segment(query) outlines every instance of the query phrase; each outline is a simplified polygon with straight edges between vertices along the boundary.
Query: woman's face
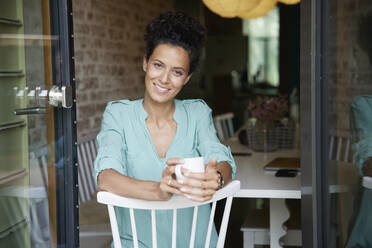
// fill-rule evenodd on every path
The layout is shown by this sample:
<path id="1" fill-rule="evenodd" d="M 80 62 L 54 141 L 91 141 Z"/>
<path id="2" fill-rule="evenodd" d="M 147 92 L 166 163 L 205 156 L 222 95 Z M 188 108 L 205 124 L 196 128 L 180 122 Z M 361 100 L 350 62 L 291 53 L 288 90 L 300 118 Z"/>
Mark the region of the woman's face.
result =
<path id="1" fill-rule="evenodd" d="M 146 88 L 145 97 L 159 103 L 165 103 L 173 100 L 182 88 L 190 79 L 191 75 L 188 74 L 189 68 L 189 56 L 187 51 L 181 47 L 167 44 L 161 44 L 156 47 L 148 60 L 144 56 L 143 65 L 143 69 L 146 73 L 145 78 L 145 82 Z"/>

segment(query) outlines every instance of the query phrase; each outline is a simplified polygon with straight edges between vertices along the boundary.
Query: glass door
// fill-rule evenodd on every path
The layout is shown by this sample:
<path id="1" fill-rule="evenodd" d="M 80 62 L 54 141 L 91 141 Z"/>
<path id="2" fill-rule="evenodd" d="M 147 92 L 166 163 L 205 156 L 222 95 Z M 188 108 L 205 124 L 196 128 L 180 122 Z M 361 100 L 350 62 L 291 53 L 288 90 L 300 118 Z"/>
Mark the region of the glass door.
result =
<path id="1" fill-rule="evenodd" d="M 328 119 L 327 123 L 328 139 L 328 208 L 328 248 L 345 247 L 349 248 L 356 247 L 372 247 L 372 217 L 371 213 L 372 201 L 372 189 L 363 185 L 363 177 L 372 177 L 372 44 L 372 1 L 356 1 L 346 2 L 334 0 L 329 0 L 325 6 L 327 31 L 324 35 L 327 40 L 325 54 L 327 58 L 325 66 L 327 77 L 327 105 Z"/>
<path id="2" fill-rule="evenodd" d="M 0 247 L 77 247 L 79 243 L 78 236 L 77 193 L 76 140 L 74 94 L 73 45 L 71 1 L 25 0 L 0 0 Z"/>
<path id="3" fill-rule="evenodd" d="M 372 181 L 372 31 L 371 27 L 372 19 L 372 1 L 302 0 L 301 5 L 301 94 L 301 130 L 301 154 L 302 191 L 303 243 L 305 247 L 323 247 L 332 248 L 345 247 L 349 248 L 364 247 L 372 247 L 372 217 L 371 213 L 372 201 L 372 187 L 367 180 Z"/>

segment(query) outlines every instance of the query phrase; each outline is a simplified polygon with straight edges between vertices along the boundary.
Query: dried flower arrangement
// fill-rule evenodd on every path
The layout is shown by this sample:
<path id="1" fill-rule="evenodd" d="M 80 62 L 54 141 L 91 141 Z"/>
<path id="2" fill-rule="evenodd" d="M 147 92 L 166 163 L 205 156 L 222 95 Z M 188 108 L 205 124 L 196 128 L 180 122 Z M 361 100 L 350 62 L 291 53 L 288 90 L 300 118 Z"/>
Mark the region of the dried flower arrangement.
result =
<path id="1" fill-rule="evenodd" d="M 251 113 L 252 117 L 256 118 L 258 122 L 265 123 L 273 123 L 277 120 L 278 120 L 285 115 L 288 111 L 288 105 L 287 96 L 283 95 L 281 95 L 265 100 L 261 97 L 257 97 L 256 101 L 252 103 L 252 101 L 249 105 L 248 108 Z"/>

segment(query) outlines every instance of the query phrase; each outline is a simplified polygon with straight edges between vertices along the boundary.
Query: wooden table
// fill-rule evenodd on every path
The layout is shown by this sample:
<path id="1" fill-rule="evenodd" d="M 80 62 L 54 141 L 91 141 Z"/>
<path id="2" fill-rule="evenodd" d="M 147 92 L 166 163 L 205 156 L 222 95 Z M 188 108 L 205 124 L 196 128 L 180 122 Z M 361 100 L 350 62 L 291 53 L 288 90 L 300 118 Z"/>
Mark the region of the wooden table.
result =
<path id="1" fill-rule="evenodd" d="M 241 182 L 241 189 L 236 197 L 243 198 L 270 198 L 270 247 L 281 247 L 279 240 L 282 236 L 286 235 L 286 231 L 282 224 L 289 218 L 290 214 L 285 203 L 285 199 L 301 199 L 301 181 L 300 174 L 293 178 L 285 177 L 275 177 L 274 173 L 264 171 L 263 167 L 268 163 L 278 157 L 299 157 L 299 151 L 293 150 L 280 150 L 273 152 L 254 152 L 238 142 L 238 138 L 234 137 L 222 143 L 230 147 L 232 152 L 249 152 L 253 154 L 250 156 L 234 156 L 235 162 L 237 166 L 236 179 Z"/>

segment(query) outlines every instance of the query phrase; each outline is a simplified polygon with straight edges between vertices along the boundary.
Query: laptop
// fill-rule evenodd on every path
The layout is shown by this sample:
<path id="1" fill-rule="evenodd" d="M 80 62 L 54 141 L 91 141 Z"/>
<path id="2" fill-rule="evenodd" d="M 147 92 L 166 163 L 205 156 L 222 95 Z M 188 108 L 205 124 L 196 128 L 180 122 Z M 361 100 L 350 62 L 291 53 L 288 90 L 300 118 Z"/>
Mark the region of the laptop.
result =
<path id="1" fill-rule="evenodd" d="M 271 171 L 286 170 L 284 169 L 291 170 L 295 170 L 299 171 L 301 166 L 300 165 L 300 158 L 296 157 L 279 157 L 277 158 L 265 165 L 264 170 L 267 171 Z"/>

